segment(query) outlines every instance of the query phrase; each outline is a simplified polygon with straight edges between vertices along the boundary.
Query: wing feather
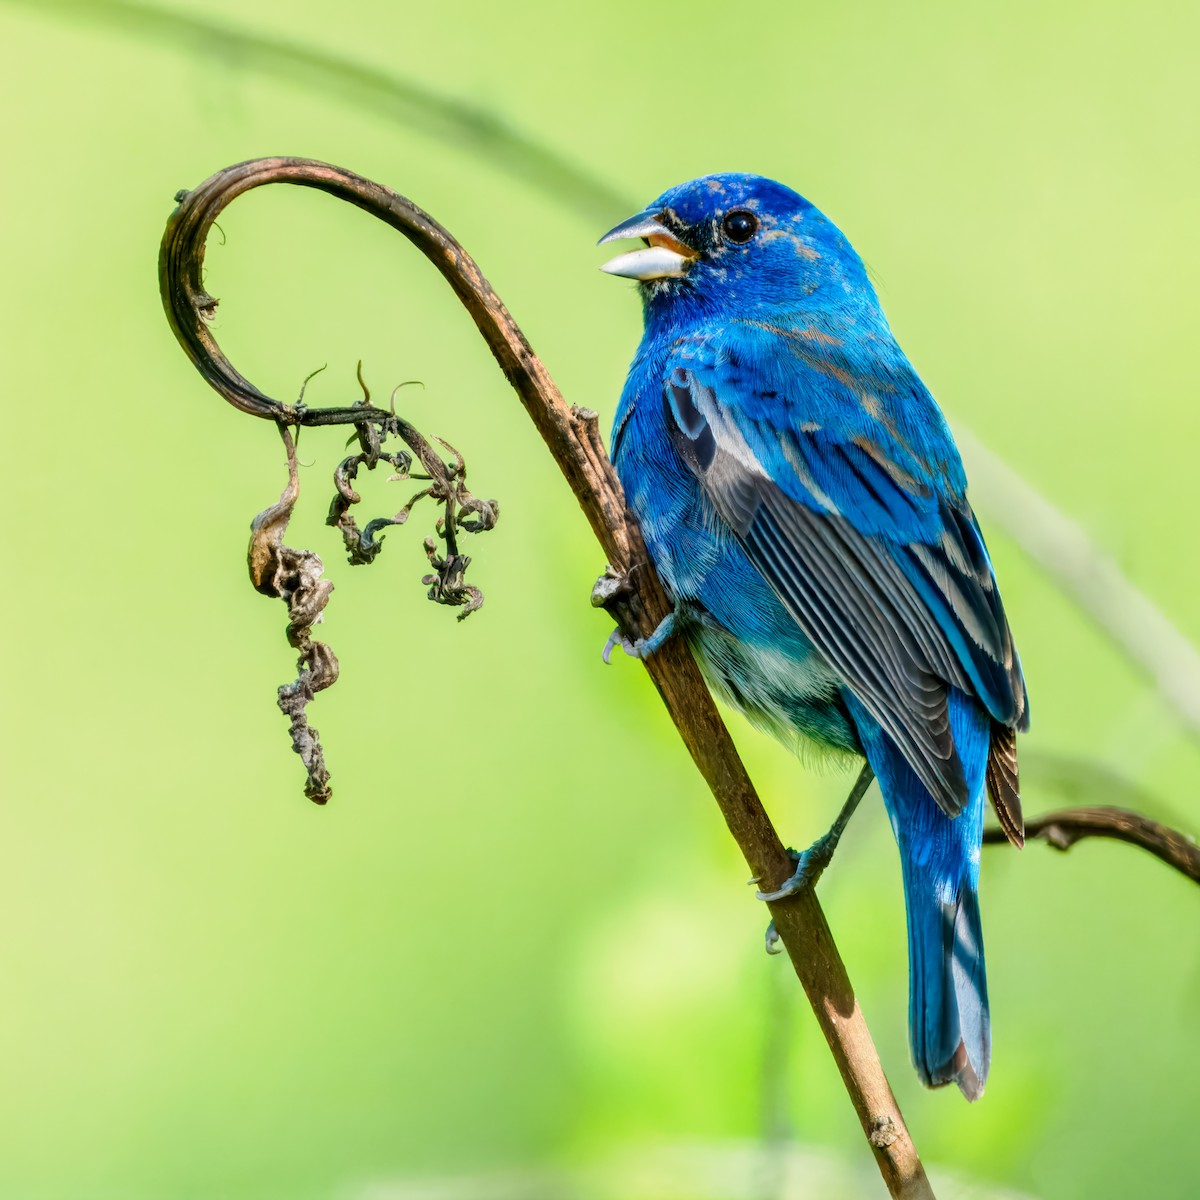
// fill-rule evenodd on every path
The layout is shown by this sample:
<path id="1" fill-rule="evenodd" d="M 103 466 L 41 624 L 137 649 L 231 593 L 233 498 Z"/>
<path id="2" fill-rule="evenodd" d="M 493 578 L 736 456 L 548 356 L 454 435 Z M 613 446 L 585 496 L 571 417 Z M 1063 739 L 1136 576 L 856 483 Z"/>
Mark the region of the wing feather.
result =
<path id="1" fill-rule="evenodd" d="M 986 550 L 964 497 L 935 491 L 901 463 L 891 463 L 879 441 L 863 436 L 840 440 L 827 433 L 748 417 L 730 385 L 703 381 L 690 368 L 675 367 L 665 384 L 664 399 L 672 440 L 721 517 L 811 641 L 842 676 L 906 758 L 943 810 L 954 816 L 967 801 L 964 770 L 953 742 L 948 709 L 950 686 L 980 699 L 993 717 L 994 733 L 988 772 L 989 790 L 1009 837 L 1019 836 L 1020 816 L 1013 728 L 1028 723 L 1023 678 Z"/>

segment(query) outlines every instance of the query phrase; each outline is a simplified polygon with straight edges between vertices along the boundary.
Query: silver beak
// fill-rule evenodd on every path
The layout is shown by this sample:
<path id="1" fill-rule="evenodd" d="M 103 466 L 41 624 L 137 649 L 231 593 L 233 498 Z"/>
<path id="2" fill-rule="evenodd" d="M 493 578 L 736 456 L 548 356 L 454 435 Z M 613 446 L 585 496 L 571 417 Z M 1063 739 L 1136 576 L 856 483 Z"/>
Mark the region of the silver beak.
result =
<path id="1" fill-rule="evenodd" d="M 599 245 L 622 239 L 643 238 L 650 242 L 649 246 L 620 255 L 603 264 L 601 270 L 617 276 L 645 281 L 663 278 L 683 276 L 689 264 L 696 256 L 696 252 L 673 236 L 659 220 L 657 211 L 647 210 L 632 217 L 614 227 L 599 240 Z"/>

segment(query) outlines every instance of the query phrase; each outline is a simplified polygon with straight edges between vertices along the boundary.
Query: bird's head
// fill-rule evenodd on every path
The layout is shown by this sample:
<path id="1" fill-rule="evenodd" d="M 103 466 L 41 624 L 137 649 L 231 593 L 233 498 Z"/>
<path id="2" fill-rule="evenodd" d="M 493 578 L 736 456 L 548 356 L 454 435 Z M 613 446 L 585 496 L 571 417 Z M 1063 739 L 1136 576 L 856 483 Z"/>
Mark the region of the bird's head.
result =
<path id="1" fill-rule="evenodd" d="M 776 181 L 750 174 L 729 173 L 705 176 L 671 188 L 636 215 L 617 225 L 600 239 L 600 244 L 640 237 L 646 246 L 620 255 L 601 266 L 608 273 L 638 280 L 647 312 L 683 306 L 702 311 L 731 303 L 741 308 L 804 305 L 844 305 L 849 297 L 874 297 L 860 259 L 836 226 L 802 196 Z"/>

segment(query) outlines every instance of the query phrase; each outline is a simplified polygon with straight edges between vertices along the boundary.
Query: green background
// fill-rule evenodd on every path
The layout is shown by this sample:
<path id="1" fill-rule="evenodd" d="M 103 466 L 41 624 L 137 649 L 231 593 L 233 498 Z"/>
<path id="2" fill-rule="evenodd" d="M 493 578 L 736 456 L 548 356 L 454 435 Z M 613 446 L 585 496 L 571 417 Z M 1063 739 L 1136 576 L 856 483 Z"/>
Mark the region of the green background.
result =
<path id="1" fill-rule="evenodd" d="M 281 606 L 253 594 L 242 563 L 249 519 L 278 496 L 285 473 L 275 432 L 220 404 L 178 351 L 159 310 L 154 259 L 174 192 L 241 158 L 286 152 L 328 159 L 394 186 L 431 211 L 470 248 L 566 393 L 609 419 L 640 328 L 634 287 L 598 273 L 597 235 L 670 184 L 711 170 L 754 170 L 794 184 L 840 223 L 873 269 L 894 328 L 943 406 L 1094 535 L 1190 638 L 1200 638 L 1195 550 L 1198 119 L 1197 8 L 1185 4 L 525 5 L 220 0 L 168 9 L 336 55 L 474 104 L 595 174 L 629 205 L 569 203 L 422 118 L 307 68 L 282 72 L 236 41 L 144 25 L 119 5 L 0 2 L 0 105 L 5 639 L 0 756 L 0 1197 L 211 1198 L 770 1197 L 879 1193 L 855 1118 L 787 964 L 761 954 L 764 917 L 714 806 L 636 663 L 598 661 L 609 624 L 586 600 L 604 560 L 529 423 L 450 293 L 401 239 L 318 193 L 268 188 L 235 204 L 206 260 L 223 346 L 250 379 L 285 399 L 316 366 L 310 402 L 353 400 L 358 357 L 378 399 L 402 379 L 401 412 L 464 451 L 475 492 L 501 500 L 499 529 L 468 546 L 487 606 L 463 625 L 424 599 L 421 510 L 369 571 L 348 568 L 322 519 L 341 434 L 304 434 L 304 498 L 289 541 L 319 550 L 338 586 L 323 631 L 341 658 L 342 680 L 313 707 L 334 774 L 334 801 L 323 811 L 306 803 L 273 689 L 292 675 Z M 897 1096 L 943 1196 L 1193 1197 L 1200 1164 L 1200 947 L 1195 890 L 1146 856 L 1121 846 L 985 851 L 983 896 L 994 1026 L 994 1070 L 982 1103 L 920 1089 L 907 1059 L 904 921 L 895 850 L 874 792 L 820 891 Z M 1135 782 L 1150 813 L 1195 831 L 1198 746 L 1138 675 L 983 512 L 1033 696 L 1034 732 L 1024 741 L 1027 811 L 1125 796 L 1055 785 L 1063 756 Z M 849 779 L 808 769 L 736 720 L 732 727 L 785 838 L 802 844 L 827 824 Z M 370 513 L 393 511 L 409 493 L 377 473 L 364 488 Z"/>

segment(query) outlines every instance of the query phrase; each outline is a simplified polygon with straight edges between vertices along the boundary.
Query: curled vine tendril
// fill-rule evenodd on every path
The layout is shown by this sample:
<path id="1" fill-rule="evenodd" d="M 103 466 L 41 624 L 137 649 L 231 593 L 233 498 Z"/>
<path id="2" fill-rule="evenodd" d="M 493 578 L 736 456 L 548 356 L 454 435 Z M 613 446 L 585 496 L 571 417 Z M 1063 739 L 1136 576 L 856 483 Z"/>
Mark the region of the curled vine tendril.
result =
<path id="1" fill-rule="evenodd" d="M 460 621 L 483 606 L 483 592 L 464 578 L 472 559 L 460 551 L 459 536 L 492 530 L 500 514 L 497 501 L 477 498 L 467 489 L 464 457 L 442 438 L 428 439 L 395 411 L 396 387 L 388 410 L 374 406 L 359 362 L 357 376 L 363 398 L 342 408 L 310 408 L 305 402 L 306 386 L 323 367 L 305 377 L 295 404 L 281 403 L 263 394 L 236 371 L 220 349 L 210 329 L 219 302 L 204 289 L 202 273 L 206 237 L 221 209 L 239 192 L 237 188 L 219 189 L 212 180 L 194 191 L 180 191 L 160 251 L 160 283 L 167 316 L 180 343 L 208 383 L 240 411 L 275 422 L 287 454 L 288 482 L 279 500 L 254 517 L 248 555 L 250 579 L 259 593 L 282 600 L 288 605 L 287 641 L 298 652 L 297 679 L 278 688 L 278 705 L 289 720 L 292 745 L 306 768 L 305 795 L 321 805 L 331 796 L 330 777 L 318 731 L 309 723 L 307 708 L 316 695 L 337 681 L 340 666 L 331 648 L 311 635 L 322 618 L 334 586 L 316 552 L 287 546 L 283 540 L 301 491 L 294 431 L 307 426 L 352 425 L 357 451 L 341 459 L 333 474 L 334 488 L 326 523 L 338 529 L 350 565 L 372 564 L 382 550 L 385 528 L 406 524 L 416 504 L 427 499 L 442 509 L 423 548 L 431 570 L 421 578 L 431 601 L 458 609 Z M 419 481 L 425 485 L 392 515 L 373 518 L 360 529 L 352 510 L 363 500 L 355 486 L 360 470 L 373 471 L 382 463 L 391 468 L 390 482 Z"/>
<path id="2" fill-rule="evenodd" d="M 462 455 L 442 439 L 434 439 L 452 456 L 446 463 L 418 431 L 393 412 L 384 419 L 367 418 L 353 423 L 360 452 L 343 458 L 334 472 L 335 490 L 326 523 L 339 529 L 350 565 L 368 565 L 376 559 L 383 547 L 382 529 L 406 523 L 415 504 L 426 498 L 442 504 L 444 510 L 435 522 L 436 535 L 446 544 L 446 555 L 438 555 L 435 537 L 425 538 L 424 549 L 434 572 L 423 577 L 431 601 L 461 608 L 460 620 L 483 606 L 483 592 L 463 579 L 471 559 L 458 551 L 457 532 L 478 533 L 493 529 L 499 513 L 497 501 L 475 498 L 465 487 L 466 469 Z M 307 704 L 337 680 L 340 666 L 330 646 L 312 638 L 312 629 L 321 619 L 334 587 L 318 554 L 288 546 L 282 541 L 300 493 L 296 442 L 288 424 L 277 424 L 287 454 L 288 482 L 279 500 L 254 518 L 247 562 L 253 586 L 262 594 L 283 600 L 288 606 L 287 640 L 298 652 L 297 679 L 278 688 L 278 706 L 289 720 L 293 749 L 300 756 L 307 773 L 305 793 L 314 803 L 325 804 L 331 795 L 330 777 L 318 731 L 308 720 Z M 350 510 L 362 500 L 353 485 L 360 467 L 372 471 L 382 462 L 393 468 L 392 482 L 417 479 L 428 483 L 393 516 L 372 519 L 360 531 Z M 358 379 L 363 391 L 362 410 L 374 414 L 359 362 Z M 389 437 L 403 441 L 410 449 L 385 449 Z M 414 456 L 426 470 L 422 475 L 411 474 Z"/>

